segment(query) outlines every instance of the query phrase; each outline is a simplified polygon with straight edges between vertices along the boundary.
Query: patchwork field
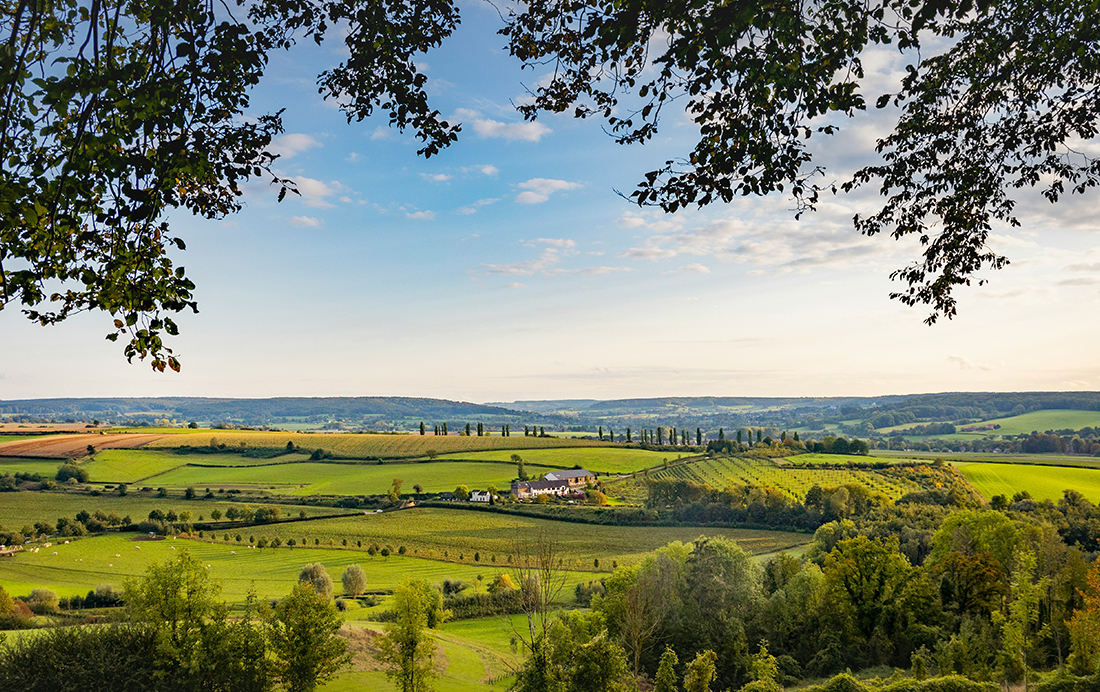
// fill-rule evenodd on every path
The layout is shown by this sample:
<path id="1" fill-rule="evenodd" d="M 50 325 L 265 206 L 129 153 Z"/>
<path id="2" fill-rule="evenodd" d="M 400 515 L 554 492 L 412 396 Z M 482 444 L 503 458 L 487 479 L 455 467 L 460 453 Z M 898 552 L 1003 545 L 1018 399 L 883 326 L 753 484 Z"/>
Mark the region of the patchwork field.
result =
<path id="1" fill-rule="evenodd" d="M 958 463 L 959 471 L 987 500 L 999 494 L 1011 498 L 1016 492 L 1027 490 L 1035 500 L 1049 499 L 1057 501 L 1067 489 L 1077 490 L 1094 503 L 1100 501 L 1100 470 L 1093 469 L 995 463 Z"/>
<path id="2" fill-rule="evenodd" d="M 625 448 L 605 447 L 576 447 L 559 449 L 539 449 L 472 452 L 442 455 L 440 459 L 485 460 L 510 461 L 512 454 L 519 454 L 527 465 L 535 464 L 558 468 L 571 468 L 578 465 L 593 471 L 612 473 L 627 473 L 660 465 L 665 460 L 674 461 L 680 456 L 689 456 L 682 454 Z"/>
<path id="3" fill-rule="evenodd" d="M 486 462 L 437 462 L 415 463 L 351 464 L 306 462 L 263 466 L 212 468 L 208 467 L 186 466 L 146 479 L 146 483 L 171 488 L 200 487 L 259 489 L 281 494 L 302 495 L 318 494 L 363 495 L 386 494 L 395 478 L 403 479 L 403 492 L 412 493 L 416 484 L 421 485 L 424 492 L 452 491 L 462 483 L 473 489 L 484 489 L 491 484 L 500 489 L 507 489 L 512 479 L 516 477 L 516 469 L 514 465 Z M 531 465 L 528 470 L 532 475 L 552 470 Z"/>
<path id="4" fill-rule="evenodd" d="M 93 460 L 79 464 L 89 473 L 91 482 L 102 483 L 134 483 L 188 465 L 239 467 L 292 463 L 308 461 L 309 456 L 305 454 L 287 454 L 271 459 L 255 459 L 227 453 L 221 454 L 184 455 L 160 451 L 134 450 L 109 450 L 98 453 Z"/>
<path id="5" fill-rule="evenodd" d="M 289 538 L 324 544 L 331 540 L 338 547 L 346 538 L 351 546 L 361 540 L 365 549 L 371 542 L 397 549 L 403 544 L 409 550 L 432 558 L 470 562 L 478 552 L 481 562 L 492 565 L 504 561 L 515 538 L 542 530 L 561 542 L 567 553 L 582 569 L 590 569 L 594 558 L 599 558 L 602 566 L 609 567 L 612 560 L 628 563 L 669 542 L 694 540 L 700 535 L 721 536 L 737 541 L 744 549 L 760 554 L 786 549 L 809 542 L 809 535 L 775 531 L 687 527 L 640 527 L 579 524 L 538 518 L 468 510 L 429 508 L 418 508 L 395 512 L 354 517 L 340 517 L 283 526 L 278 525 L 250 528 L 248 533 L 271 538 L 278 535 L 284 542 Z"/>
<path id="6" fill-rule="evenodd" d="M 955 426 L 960 432 L 947 435 L 905 436 L 911 440 L 931 438 L 960 441 L 984 438 L 990 435 L 995 436 L 1028 434 L 1034 431 L 1043 432 L 1050 430 L 1078 430 L 1085 427 L 1100 427 L 1100 411 L 1049 409 L 969 424 L 975 426 L 1000 425 L 999 429 L 980 430 L 971 432 L 962 432 L 963 425 Z M 878 432 L 885 434 L 927 424 L 923 422 L 880 428 Z"/>
<path id="7" fill-rule="evenodd" d="M 610 443 L 588 440 L 515 436 L 509 437 L 480 437 L 419 435 L 278 433 L 251 431 L 199 430 L 160 435 L 148 443 L 148 448 L 162 448 L 209 445 L 211 437 L 219 444 L 236 447 L 244 443 L 247 447 L 283 448 L 289 441 L 305 450 L 324 449 L 342 457 L 359 459 L 380 458 L 414 458 L 428 455 L 470 451 L 606 446 L 613 447 Z"/>

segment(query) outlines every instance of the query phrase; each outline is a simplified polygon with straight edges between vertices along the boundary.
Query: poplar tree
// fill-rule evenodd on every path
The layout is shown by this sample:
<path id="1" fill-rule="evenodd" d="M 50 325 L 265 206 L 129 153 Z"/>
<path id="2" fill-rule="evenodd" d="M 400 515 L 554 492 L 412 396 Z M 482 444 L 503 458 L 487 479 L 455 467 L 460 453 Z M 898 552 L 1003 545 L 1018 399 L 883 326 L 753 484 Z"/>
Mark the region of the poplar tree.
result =
<path id="1" fill-rule="evenodd" d="M 737 432 L 736 438 L 738 443 L 742 443 L 742 431 L 739 429 Z"/>
<path id="2" fill-rule="evenodd" d="M 702 437 L 701 428 L 697 427 L 696 434 L 696 444 L 699 446 L 703 445 L 702 444 Z"/>
<path id="3" fill-rule="evenodd" d="M 470 423 L 467 422 L 465 425 L 465 430 L 466 436 L 470 436 L 471 434 L 471 428 Z"/>
<path id="4" fill-rule="evenodd" d="M 657 429 L 657 444 L 662 446 L 663 442 L 663 428 L 659 427 Z"/>
<path id="5" fill-rule="evenodd" d="M 724 429 L 720 428 L 718 436 L 718 440 L 720 441 L 724 441 L 725 437 L 724 436 Z M 740 433 L 738 433 L 738 439 L 740 442 Z"/>
<path id="6" fill-rule="evenodd" d="M 419 427 L 419 433 L 422 437 L 426 434 L 426 430 L 425 423 L 421 420 Z"/>
<path id="7" fill-rule="evenodd" d="M 631 428 L 627 428 L 626 435 L 626 442 L 628 443 L 632 442 L 631 432 Z"/>
<path id="8" fill-rule="evenodd" d="M 614 438 L 614 433 L 613 429 L 609 429 L 610 442 L 614 443 L 615 439 Z"/>
<path id="9" fill-rule="evenodd" d="M 599 438 L 602 442 L 603 438 L 603 430 L 602 426 L 599 426 L 598 430 L 598 434 Z"/>

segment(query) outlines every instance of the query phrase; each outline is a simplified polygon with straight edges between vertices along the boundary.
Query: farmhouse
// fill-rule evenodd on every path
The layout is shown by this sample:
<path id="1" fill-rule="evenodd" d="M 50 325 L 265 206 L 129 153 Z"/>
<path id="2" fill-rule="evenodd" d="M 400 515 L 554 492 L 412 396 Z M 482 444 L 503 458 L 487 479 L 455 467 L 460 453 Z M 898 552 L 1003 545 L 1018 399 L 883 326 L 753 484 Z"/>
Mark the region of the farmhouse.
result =
<path id="1" fill-rule="evenodd" d="M 571 492 L 571 488 L 567 480 L 541 480 L 539 481 L 513 481 L 511 488 L 512 495 L 521 500 L 526 499 L 531 499 L 540 495 L 548 495 L 563 496 Z"/>
<path id="2" fill-rule="evenodd" d="M 490 493 L 487 491 L 475 490 L 471 490 L 469 500 L 471 502 L 482 502 L 486 503 L 490 502 Z"/>
<path id="3" fill-rule="evenodd" d="M 596 482 L 595 474 L 585 469 L 572 469 L 549 472 L 544 475 L 544 479 L 548 481 L 566 481 L 571 489 L 576 488 L 582 488 L 591 483 Z"/>

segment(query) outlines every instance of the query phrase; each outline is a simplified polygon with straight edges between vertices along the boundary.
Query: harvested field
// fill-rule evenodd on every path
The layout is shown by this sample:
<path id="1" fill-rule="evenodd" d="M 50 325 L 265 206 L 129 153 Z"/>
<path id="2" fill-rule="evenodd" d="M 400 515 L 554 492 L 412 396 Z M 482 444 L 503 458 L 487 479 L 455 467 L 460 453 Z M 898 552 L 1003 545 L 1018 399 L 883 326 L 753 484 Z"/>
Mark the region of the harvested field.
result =
<path id="1" fill-rule="evenodd" d="M 62 459 L 82 457 L 86 455 L 88 446 L 92 445 L 97 451 L 103 449 L 129 449 L 141 446 L 161 439 L 164 435 L 156 434 L 105 434 L 94 433 L 90 434 L 69 434 L 18 440 L 10 442 L 0 442 L 0 456 L 52 458 Z"/>
<path id="2" fill-rule="evenodd" d="M 522 437 L 481 437 L 421 435 L 285 433 L 250 431 L 201 430 L 177 434 L 165 434 L 148 444 L 148 448 L 171 448 L 208 446 L 212 440 L 217 444 L 232 447 L 285 448 L 288 442 L 304 450 L 322 449 L 342 458 L 355 459 L 385 458 L 390 459 L 423 457 L 433 454 L 504 449 L 511 450 L 575 447 L 616 447 L 612 444 L 592 440 Z"/>

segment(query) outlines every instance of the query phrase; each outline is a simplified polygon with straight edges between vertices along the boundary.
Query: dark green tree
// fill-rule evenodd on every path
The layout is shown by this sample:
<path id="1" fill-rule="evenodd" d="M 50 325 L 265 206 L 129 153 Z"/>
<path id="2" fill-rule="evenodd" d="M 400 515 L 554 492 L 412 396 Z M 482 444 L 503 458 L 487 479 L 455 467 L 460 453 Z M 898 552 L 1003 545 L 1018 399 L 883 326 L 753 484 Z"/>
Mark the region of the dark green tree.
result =
<path id="1" fill-rule="evenodd" d="M 419 435 L 424 436 L 426 432 L 426 430 L 425 424 L 422 420 L 419 425 Z"/>

